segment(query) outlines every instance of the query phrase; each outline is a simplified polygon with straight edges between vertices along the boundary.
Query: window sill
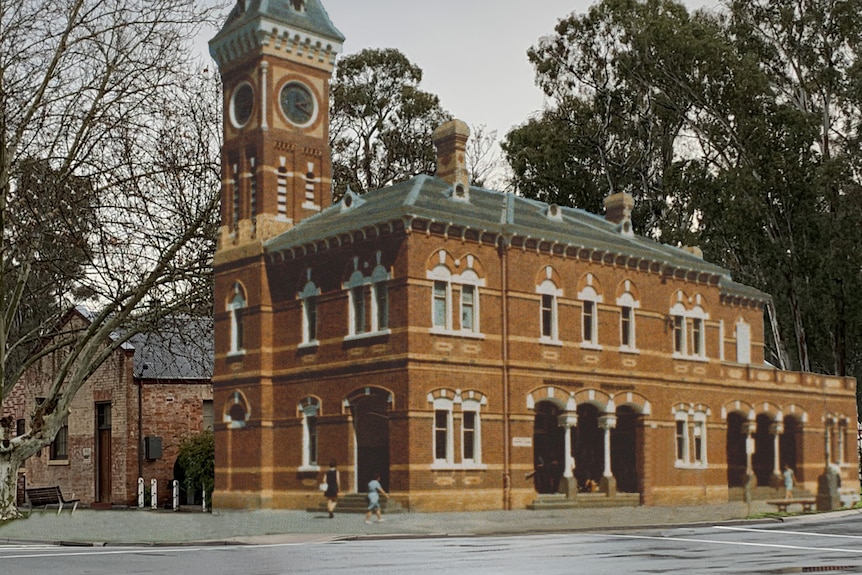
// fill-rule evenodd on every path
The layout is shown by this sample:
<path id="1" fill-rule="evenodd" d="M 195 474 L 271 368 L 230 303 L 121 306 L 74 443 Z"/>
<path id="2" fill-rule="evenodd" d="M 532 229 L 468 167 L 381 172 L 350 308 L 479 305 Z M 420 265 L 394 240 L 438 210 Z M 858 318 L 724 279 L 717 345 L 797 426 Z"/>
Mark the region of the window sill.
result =
<path id="1" fill-rule="evenodd" d="M 317 212 L 321 211 L 321 207 L 315 204 L 309 202 L 305 202 L 302 204 L 302 208 L 308 210 L 313 211 L 317 211 Z"/>
<path id="2" fill-rule="evenodd" d="M 564 342 L 560 341 L 562 340 L 543 337 L 541 337 L 539 341 L 540 345 L 545 345 L 558 347 L 562 347 Z"/>
<path id="3" fill-rule="evenodd" d="M 433 327 L 430 331 L 431 334 L 436 335 L 467 338 L 470 339 L 485 339 L 486 335 L 476 332 L 450 330 L 437 327 Z"/>
<path id="4" fill-rule="evenodd" d="M 355 341 L 360 340 L 389 335 L 391 334 L 391 329 L 385 329 L 372 332 L 367 332 L 356 334 L 352 334 L 345 337 L 343 341 Z"/>
<path id="5" fill-rule="evenodd" d="M 619 349 L 620 354 L 621 353 L 637 355 L 641 354 L 641 350 L 635 348 L 623 346 L 622 345 Z"/>
<path id="6" fill-rule="evenodd" d="M 674 360 L 688 361 L 704 363 L 708 363 L 710 358 L 703 356 L 683 355 L 678 352 L 674 352 L 672 356 Z"/>
<path id="7" fill-rule="evenodd" d="M 688 463 L 677 461 L 674 466 L 675 468 L 679 469 L 700 470 L 704 470 L 708 468 L 708 465 L 705 463 Z"/>
<path id="8" fill-rule="evenodd" d="M 582 342 L 580 345 L 581 349 L 583 349 L 595 351 L 601 351 L 604 349 L 601 345 L 590 342 Z"/>
<path id="9" fill-rule="evenodd" d="M 227 357 L 229 360 L 232 359 L 239 358 L 243 357 L 246 353 L 247 352 L 244 349 L 240 350 L 232 351 L 228 352 Z"/>
<path id="10" fill-rule="evenodd" d="M 298 345 L 297 348 L 301 350 L 303 349 L 307 349 L 314 348 L 318 347 L 320 344 L 318 340 L 312 340 L 314 341 L 304 342 Z"/>
<path id="11" fill-rule="evenodd" d="M 303 465 L 298 468 L 298 472 L 302 473 L 315 472 L 320 472 L 321 468 L 319 465 Z"/>
<path id="12" fill-rule="evenodd" d="M 67 457 L 67 459 L 51 459 L 48 461 L 48 465 L 51 466 L 68 466 L 70 465 L 70 461 Z"/>
<path id="13" fill-rule="evenodd" d="M 460 463 L 460 464 L 444 462 L 436 462 L 431 465 L 430 469 L 433 471 L 479 471 L 487 469 L 487 465 L 479 463 Z"/>

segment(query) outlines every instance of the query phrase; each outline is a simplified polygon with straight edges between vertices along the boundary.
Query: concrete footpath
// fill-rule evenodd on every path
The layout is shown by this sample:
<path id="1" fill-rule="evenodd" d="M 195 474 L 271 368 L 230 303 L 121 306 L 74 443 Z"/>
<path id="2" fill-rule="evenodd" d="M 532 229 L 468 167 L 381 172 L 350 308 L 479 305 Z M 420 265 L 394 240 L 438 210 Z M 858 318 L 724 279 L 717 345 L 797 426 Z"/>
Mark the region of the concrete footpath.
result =
<path id="1" fill-rule="evenodd" d="M 466 536 L 555 533 L 734 522 L 773 510 L 764 502 L 753 502 L 750 507 L 743 503 L 684 507 L 650 507 L 537 511 L 522 510 L 506 511 L 427 513 L 403 513 L 384 516 L 385 522 L 366 524 L 363 515 L 337 513 L 332 520 L 324 513 L 260 510 L 203 513 L 138 510 L 78 510 L 72 516 L 67 510 L 58 516 L 56 510 L 34 511 L 30 517 L 0 526 L 0 544 L 33 542 L 57 544 L 110 545 L 179 545 L 256 544 L 319 542 L 354 538 Z M 799 518 L 828 520 L 830 514 L 809 514 Z M 862 514 L 862 510 L 850 510 L 839 513 Z"/>

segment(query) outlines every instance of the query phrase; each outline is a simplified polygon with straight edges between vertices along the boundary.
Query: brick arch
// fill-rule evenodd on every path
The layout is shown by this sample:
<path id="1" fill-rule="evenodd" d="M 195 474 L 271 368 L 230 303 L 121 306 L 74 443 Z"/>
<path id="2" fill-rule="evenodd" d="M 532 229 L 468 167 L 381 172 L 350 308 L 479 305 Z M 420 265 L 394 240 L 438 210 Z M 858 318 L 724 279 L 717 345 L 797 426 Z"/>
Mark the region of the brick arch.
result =
<path id="1" fill-rule="evenodd" d="M 392 410 L 395 406 L 395 393 L 387 388 L 376 386 L 364 386 L 356 389 L 345 395 L 344 401 L 342 402 L 343 414 L 349 413 L 349 408 L 356 400 L 373 395 L 387 395 L 388 410 Z"/>
<path id="2" fill-rule="evenodd" d="M 486 275 L 486 269 L 480 258 L 471 252 L 465 252 L 455 259 L 454 259 L 453 263 L 455 267 L 454 269 L 457 274 L 461 274 L 467 270 L 473 270 L 479 278 L 484 278 Z"/>
<path id="3" fill-rule="evenodd" d="M 227 309 L 238 294 L 248 306 L 249 301 L 247 288 L 244 285 L 241 280 L 235 280 L 227 294 L 225 302 L 223 303 Z"/>
<path id="4" fill-rule="evenodd" d="M 458 396 L 458 392 L 455 390 L 447 388 L 438 388 L 429 392 L 427 396 L 428 403 L 432 403 L 438 399 L 448 399 L 454 402 L 456 397 Z"/>
<path id="5" fill-rule="evenodd" d="M 247 421 L 250 419 L 252 410 L 249 401 L 243 392 L 239 390 L 234 390 L 229 396 L 227 401 L 224 405 L 222 412 L 223 422 L 227 423 L 229 428 L 235 429 L 245 427 Z"/>
<path id="6" fill-rule="evenodd" d="M 481 392 L 476 390 L 472 390 L 460 391 L 456 390 L 456 396 L 458 399 L 455 403 L 462 403 L 465 401 L 473 401 L 477 402 L 482 406 L 487 406 L 488 402 L 487 396 Z"/>
<path id="7" fill-rule="evenodd" d="M 616 298 L 620 298 L 626 293 L 630 293 L 636 302 L 641 300 L 640 292 L 635 282 L 629 279 L 625 279 L 618 284 L 616 292 Z"/>
<path id="8" fill-rule="evenodd" d="M 582 292 L 586 288 L 591 286 L 595 291 L 600 297 L 603 293 L 603 288 L 598 278 L 591 272 L 587 272 L 580 277 L 578 281 L 577 288 L 578 293 Z"/>
<path id="9" fill-rule="evenodd" d="M 761 403 L 755 403 L 753 407 L 757 415 L 761 414 L 765 414 L 771 417 L 774 422 L 779 416 L 782 412 L 781 408 L 776 404 L 766 401 L 765 401 Z"/>
<path id="10" fill-rule="evenodd" d="M 541 286 L 546 281 L 550 280 L 555 284 L 557 288 L 562 288 L 563 282 L 562 276 L 560 274 L 552 265 L 546 265 L 541 267 L 535 278 L 535 286 Z"/>
<path id="11" fill-rule="evenodd" d="M 528 410 L 534 411 L 537 404 L 544 401 L 549 401 L 553 403 L 563 411 L 575 413 L 577 406 L 575 399 L 575 394 L 558 386 L 546 386 L 540 387 L 533 390 L 526 395 L 526 405 Z"/>
<path id="12" fill-rule="evenodd" d="M 607 413 L 608 406 L 613 402 L 613 397 L 606 392 L 593 388 L 579 390 L 575 394 L 575 399 L 578 405 L 583 404 L 589 404 L 598 408 L 601 413 Z"/>
<path id="13" fill-rule="evenodd" d="M 809 414 L 805 409 L 797 404 L 788 404 L 781 409 L 784 418 L 793 417 L 802 423 L 805 424 L 809 422 Z"/>
<path id="14" fill-rule="evenodd" d="M 756 417 L 756 411 L 754 406 L 747 402 L 739 400 L 736 400 L 725 403 L 722 407 L 721 418 L 726 421 L 728 416 L 731 413 L 737 413 L 742 415 L 747 421 L 753 421 Z"/>
<path id="15" fill-rule="evenodd" d="M 304 412 L 307 407 L 316 406 L 318 411 L 318 415 L 323 415 L 323 403 L 321 399 L 317 396 L 313 395 L 308 395 L 299 401 L 297 405 L 297 417 L 301 418 Z"/>
<path id="16" fill-rule="evenodd" d="M 456 269 L 455 262 L 455 257 L 446 250 L 441 248 L 433 251 L 426 261 L 426 271 L 431 272 L 436 268 L 441 265 L 445 266 L 451 273 Z"/>
<path id="17" fill-rule="evenodd" d="M 636 414 L 647 416 L 651 415 L 651 403 L 642 394 L 631 391 L 617 393 L 611 399 L 614 403 L 616 407 L 620 407 L 625 406 L 631 408 Z"/>

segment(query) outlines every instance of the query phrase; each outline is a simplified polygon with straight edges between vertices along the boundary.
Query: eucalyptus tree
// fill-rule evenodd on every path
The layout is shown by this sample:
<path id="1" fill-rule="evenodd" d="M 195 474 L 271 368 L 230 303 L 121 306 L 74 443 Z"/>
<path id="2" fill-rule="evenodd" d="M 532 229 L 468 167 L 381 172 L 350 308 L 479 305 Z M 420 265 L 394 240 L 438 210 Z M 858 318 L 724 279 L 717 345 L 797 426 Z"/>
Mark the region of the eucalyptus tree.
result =
<path id="1" fill-rule="evenodd" d="M 436 155 L 431 139 L 432 132 L 450 117 L 442 108 L 437 96 L 421 89 L 422 70 L 397 49 L 366 49 L 338 60 L 331 92 L 330 115 L 330 143 L 333 155 L 334 196 L 341 197 L 348 186 L 357 193 L 364 193 L 423 173 L 434 174 Z"/>
<path id="2" fill-rule="evenodd" d="M 62 359 L 43 393 L 45 400 L 29 414 L 25 434 L 14 436 L 8 420 L 0 427 L 0 521 L 16 517 L 15 492 L 17 472 L 24 461 L 51 442 L 68 417 L 73 396 L 112 352 L 135 334 L 149 329 L 165 315 L 210 310 L 210 267 L 218 209 L 220 101 L 217 79 L 199 69 L 188 41 L 213 12 L 190 0 L 21 0 L 0 3 L 0 383 L 0 401 L 4 401 L 23 374 L 42 358 L 57 352 Z M 71 329 L 61 321 L 64 310 L 85 302 L 95 310 L 85 328 Z"/>
<path id="3" fill-rule="evenodd" d="M 862 288 L 859 260 L 852 239 L 860 235 L 860 63 L 858 58 L 861 0 L 731 0 L 718 12 L 691 12 L 675 0 L 602 0 L 583 14 L 561 19 L 554 33 L 528 51 L 539 84 L 551 101 L 550 108 L 507 135 L 503 145 L 517 188 L 529 195 L 596 211 L 607 194 L 626 190 L 635 197 L 634 227 L 668 243 L 700 244 L 708 258 L 728 266 L 739 279 L 774 295 L 773 332 L 793 334 L 792 345 L 785 346 L 777 336 L 770 345 L 774 361 L 808 371 L 859 375 L 860 315 L 852 296 Z"/>

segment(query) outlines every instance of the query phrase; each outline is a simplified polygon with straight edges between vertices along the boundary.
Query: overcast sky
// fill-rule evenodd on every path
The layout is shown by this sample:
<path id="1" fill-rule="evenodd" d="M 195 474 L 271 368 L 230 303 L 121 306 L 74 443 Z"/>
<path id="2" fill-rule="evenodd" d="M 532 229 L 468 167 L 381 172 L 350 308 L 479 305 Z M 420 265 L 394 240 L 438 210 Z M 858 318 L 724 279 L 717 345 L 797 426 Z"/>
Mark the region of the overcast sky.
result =
<path id="1" fill-rule="evenodd" d="M 525 52 L 542 37 L 553 33 L 557 21 L 573 12 L 582 13 L 595 2 L 587 0 L 321 0 L 334 24 L 346 37 L 343 54 L 354 54 L 365 48 L 397 48 L 424 71 L 422 89 L 439 95 L 442 107 L 469 125 L 483 124 L 497 132 L 500 140 L 510 128 L 523 122 L 543 106 L 543 93 L 535 86 L 534 73 Z M 718 0 L 684 0 L 688 6 L 713 8 L 718 5 Z M 207 39 L 215 34 L 214 30 L 207 33 Z"/>

